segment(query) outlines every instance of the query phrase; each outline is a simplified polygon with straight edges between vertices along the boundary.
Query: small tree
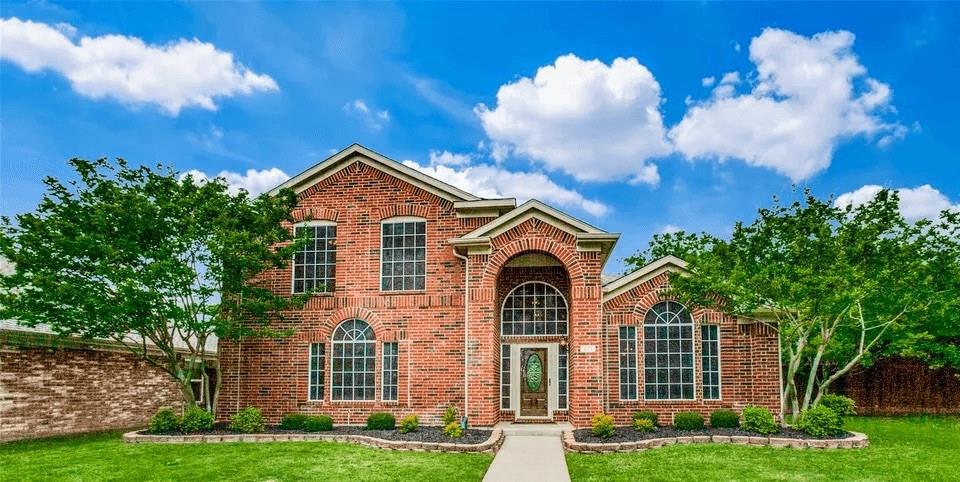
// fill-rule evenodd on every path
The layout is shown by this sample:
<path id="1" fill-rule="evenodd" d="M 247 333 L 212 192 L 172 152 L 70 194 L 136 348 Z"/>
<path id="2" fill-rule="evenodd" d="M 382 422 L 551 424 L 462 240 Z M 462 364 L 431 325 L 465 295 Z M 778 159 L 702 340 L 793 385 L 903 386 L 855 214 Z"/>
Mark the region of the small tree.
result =
<path id="1" fill-rule="evenodd" d="M 902 352 L 919 346 L 909 340 L 926 340 L 924 324 L 935 307 L 943 319 L 956 319 L 956 301 L 960 296 L 957 277 L 960 258 L 956 249 L 958 230 L 956 213 L 944 212 L 939 222 L 923 221 L 908 224 L 899 213 L 896 192 L 884 191 L 868 204 L 843 208 L 819 200 L 806 191 L 803 201 L 760 210 L 758 218 L 751 224 L 737 223 L 729 240 L 705 234 L 676 233 L 655 236 L 648 250 L 626 260 L 636 266 L 664 254 L 675 254 L 688 261 L 691 276 L 671 275 L 671 290 L 678 298 L 692 304 L 716 308 L 729 314 L 755 318 L 779 329 L 784 365 L 783 399 L 794 415 L 817 403 L 833 382 L 881 348 L 897 344 Z M 806 379 L 798 386 L 800 375 Z"/>
<path id="2" fill-rule="evenodd" d="M 276 295 L 260 276 L 268 268 L 283 268 L 299 246 L 283 223 L 290 222 L 296 196 L 287 190 L 275 196 L 249 197 L 245 190 L 232 195 L 223 181 L 197 182 L 190 177 L 180 179 L 169 167 L 130 167 L 124 160 L 70 160 L 78 179 L 65 183 L 51 177 L 44 180 L 47 190 L 35 212 L 17 215 L 15 223 L 5 216 L 0 224 L 0 256 L 10 260 L 14 271 L 0 278 L 0 315 L 32 327 L 45 322 L 59 335 L 114 339 L 151 365 L 161 368 L 177 381 L 187 407 L 196 405 L 190 379 L 203 377 L 208 402 L 215 408 L 221 377 L 217 364 L 216 386 L 210 388 L 204 368 L 208 342 L 214 337 L 234 339 L 250 336 L 283 336 L 287 332 L 276 328 L 285 310 L 303 306 L 307 296 Z"/>

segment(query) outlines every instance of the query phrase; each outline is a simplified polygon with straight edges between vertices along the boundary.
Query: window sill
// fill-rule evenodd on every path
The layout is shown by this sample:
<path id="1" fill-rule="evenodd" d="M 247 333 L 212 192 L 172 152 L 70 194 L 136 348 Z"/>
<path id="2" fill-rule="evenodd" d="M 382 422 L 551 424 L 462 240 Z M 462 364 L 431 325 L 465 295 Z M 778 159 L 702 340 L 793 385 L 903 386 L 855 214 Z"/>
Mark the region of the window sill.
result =
<path id="1" fill-rule="evenodd" d="M 388 296 L 417 295 L 422 295 L 427 293 L 426 289 L 421 290 L 406 290 L 400 291 L 396 290 L 388 291 L 380 290 L 379 292 L 381 295 Z"/>

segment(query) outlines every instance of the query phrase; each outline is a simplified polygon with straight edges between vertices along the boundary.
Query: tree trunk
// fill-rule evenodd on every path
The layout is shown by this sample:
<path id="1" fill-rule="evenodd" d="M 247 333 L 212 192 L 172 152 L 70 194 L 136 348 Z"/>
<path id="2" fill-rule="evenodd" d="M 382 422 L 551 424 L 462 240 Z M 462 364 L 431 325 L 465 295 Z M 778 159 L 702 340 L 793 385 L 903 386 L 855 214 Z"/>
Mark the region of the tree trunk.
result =
<path id="1" fill-rule="evenodd" d="M 218 402 L 222 381 L 222 373 L 219 358 L 215 364 L 215 372 L 216 378 L 215 383 L 212 390 L 211 401 L 211 412 L 216 419 L 216 414 Z"/>
<path id="2" fill-rule="evenodd" d="M 188 375 L 188 377 L 178 377 L 177 380 L 184 402 L 183 406 L 184 410 L 196 406 L 195 396 L 194 396 L 191 379 Z"/>

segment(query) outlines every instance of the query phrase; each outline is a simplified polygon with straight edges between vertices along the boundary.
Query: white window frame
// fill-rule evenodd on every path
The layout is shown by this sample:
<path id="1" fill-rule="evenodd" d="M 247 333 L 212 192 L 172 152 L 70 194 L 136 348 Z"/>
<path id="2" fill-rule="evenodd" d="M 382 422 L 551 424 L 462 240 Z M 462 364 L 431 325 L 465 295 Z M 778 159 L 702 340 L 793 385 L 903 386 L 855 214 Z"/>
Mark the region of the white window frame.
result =
<path id="1" fill-rule="evenodd" d="M 417 293 L 426 291 L 429 277 L 427 271 L 429 251 L 428 220 L 425 218 L 414 216 L 396 216 L 381 220 L 378 233 L 380 255 L 380 262 L 378 272 L 379 291 L 383 293 L 399 293 L 412 292 Z M 385 251 L 384 246 L 384 241 L 383 226 L 386 224 L 407 223 L 408 222 L 424 222 L 424 285 L 423 289 L 404 289 L 400 290 L 396 289 L 383 290 L 383 281 L 384 277 L 383 273 L 384 255 Z"/>
<path id="2" fill-rule="evenodd" d="M 376 377 L 377 373 L 377 338 L 372 326 L 365 320 L 358 318 L 347 318 L 338 323 L 331 334 L 331 349 L 329 357 L 330 363 L 330 401 L 333 403 L 378 403 L 378 398 L 376 393 L 377 389 L 377 381 Z M 374 367 L 372 372 L 374 375 L 374 380 L 373 384 L 374 394 L 372 398 L 366 399 L 335 399 L 334 392 L 336 388 L 335 379 L 335 372 L 333 364 L 336 357 L 336 344 L 346 344 L 348 343 L 371 343 L 374 347 L 372 357 L 374 361 Z M 373 338 L 362 342 L 350 341 L 336 341 L 333 336 L 342 324 L 352 320 L 357 320 L 366 323 L 370 328 Z"/>
<path id="3" fill-rule="evenodd" d="M 570 349 L 569 345 L 558 345 L 557 348 L 557 397 L 557 411 L 568 411 L 570 403 L 569 386 L 570 388 Z M 561 381 L 560 372 L 561 366 L 564 370 L 565 377 L 563 381 L 564 389 L 562 393 L 560 387 Z M 561 405 L 560 400 L 562 396 L 565 402 Z M 561 355 L 564 359 L 564 363 L 560 363 Z M 565 354 L 560 354 L 565 351 Z"/>
<path id="4" fill-rule="evenodd" d="M 704 390 L 707 385 L 701 380 L 701 392 L 703 400 L 718 401 L 723 400 L 722 393 L 722 388 L 721 333 L 720 325 L 715 323 L 701 324 L 701 351 L 700 355 L 701 359 L 701 378 L 703 375 L 703 352 L 702 347 L 703 343 L 702 332 L 702 327 L 716 327 L 716 362 L 717 382 L 716 384 L 718 396 L 715 398 L 707 398 Z"/>
<path id="5" fill-rule="evenodd" d="M 660 300 L 653 304 L 644 314 L 642 328 L 646 328 L 646 314 L 654 307 L 664 302 L 674 303 L 681 306 L 690 316 L 692 355 L 692 398 L 647 398 L 646 393 L 646 351 L 645 346 L 643 351 L 644 359 L 642 365 L 644 371 L 643 400 L 646 402 L 675 402 L 679 401 L 683 402 L 696 401 L 698 387 L 696 381 L 698 373 L 697 361 L 699 352 L 697 330 L 699 326 L 693 319 L 692 313 L 684 304 L 671 300 Z M 649 326 L 669 326 L 669 324 L 661 325 L 654 324 Z M 644 343 L 646 340 L 644 333 Z M 638 384 L 638 390 L 641 388 Z"/>
<path id="6" fill-rule="evenodd" d="M 510 344 L 500 343 L 500 382 L 498 391 L 500 400 L 499 405 L 499 410 L 513 410 L 511 374 L 513 370 L 514 363 L 512 353 L 512 348 Z M 504 387 L 507 392 L 506 399 L 508 406 L 504 407 L 503 403 L 504 399 Z M 505 359 L 510 363 L 505 372 L 503 364 Z"/>
<path id="7" fill-rule="evenodd" d="M 400 346 L 398 342 L 394 341 L 381 342 L 381 381 L 380 385 L 381 401 L 392 403 L 399 401 L 399 364 Z M 394 388 L 396 398 L 390 399 L 386 398 L 387 376 L 388 371 L 395 373 L 397 378 L 396 383 L 389 385 Z M 385 362 L 387 355 L 386 345 L 393 345 L 395 351 L 392 356 L 394 359 L 394 366 L 389 371 Z"/>
<path id="8" fill-rule="evenodd" d="M 308 345 L 309 349 L 308 356 L 307 384 L 308 390 L 307 396 L 308 401 L 323 401 L 326 387 L 326 372 L 325 363 L 326 351 L 324 342 L 313 342 Z M 313 353 L 313 348 L 315 345 L 321 347 L 323 353 L 316 356 L 320 361 L 318 370 L 320 374 L 319 384 L 320 388 L 320 397 L 315 399 L 312 395 L 313 391 L 312 377 L 313 373 L 313 363 L 315 355 Z"/>
<path id="9" fill-rule="evenodd" d="M 304 227 L 327 226 L 337 227 L 337 223 L 329 220 L 313 220 L 294 223 L 293 228 L 293 234 L 295 238 L 297 228 Z M 291 275 L 290 290 L 291 294 L 296 295 L 306 294 L 306 292 L 295 292 L 296 270 L 296 265 L 295 258 L 297 253 L 294 253 L 294 257 L 291 261 Z M 333 264 L 334 268 L 334 281 L 336 278 L 336 262 Z M 333 290 L 327 291 L 326 289 L 318 294 L 327 293 L 333 293 Z"/>
<path id="10" fill-rule="evenodd" d="M 618 379 L 617 377 L 618 399 L 621 401 L 638 401 L 640 388 L 639 381 L 640 359 L 637 325 L 618 325 L 617 328 Z M 634 358 L 634 369 L 633 383 L 635 396 L 632 398 L 623 398 L 623 386 L 622 373 L 624 369 L 621 364 L 621 360 L 625 353 L 621 349 L 623 339 L 621 335 L 624 328 L 633 329 L 633 336 L 632 338 L 634 349 L 632 354 Z"/>
<path id="11" fill-rule="evenodd" d="M 516 337 L 533 337 L 556 336 L 569 336 L 570 330 L 570 306 L 562 291 L 550 283 L 544 281 L 530 280 L 519 284 L 510 290 L 505 297 L 501 305 L 500 322 L 499 328 L 501 336 Z M 543 284 L 555 290 L 564 304 L 564 308 L 566 311 L 566 317 L 563 321 L 566 327 L 566 331 L 562 333 L 546 334 L 548 333 L 538 334 L 503 334 L 504 314 L 506 310 L 506 301 L 518 290 L 529 284 Z M 561 322 L 559 319 L 553 323 Z M 516 323 L 514 320 L 510 323 Z"/>

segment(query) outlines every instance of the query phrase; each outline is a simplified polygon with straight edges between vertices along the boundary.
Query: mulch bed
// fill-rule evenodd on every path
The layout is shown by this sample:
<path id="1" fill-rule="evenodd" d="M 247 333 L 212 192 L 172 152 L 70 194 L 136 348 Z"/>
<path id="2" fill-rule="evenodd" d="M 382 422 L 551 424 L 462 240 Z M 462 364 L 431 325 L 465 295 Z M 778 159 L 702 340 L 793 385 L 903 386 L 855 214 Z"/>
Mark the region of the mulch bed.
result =
<path id="1" fill-rule="evenodd" d="M 603 438 L 592 435 L 591 429 L 578 429 L 573 431 L 575 441 L 583 443 L 615 443 L 632 442 L 660 438 L 720 435 L 721 436 L 743 436 L 789 438 L 794 439 L 843 439 L 853 435 L 848 432 L 834 437 L 815 437 L 790 428 L 782 427 L 778 433 L 765 435 L 740 429 L 722 428 L 715 429 L 711 428 L 706 428 L 702 430 L 677 430 L 671 427 L 658 427 L 656 431 L 650 432 L 642 432 L 630 427 L 617 427 L 614 435 L 608 438 Z"/>
<path id="2" fill-rule="evenodd" d="M 398 430 L 368 430 L 363 427 L 353 426 L 337 426 L 332 431 L 314 432 L 307 432 L 300 430 L 287 430 L 274 426 L 267 426 L 262 433 L 271 434 L 299 434 L 304 433 L 328 435 L 357 435 L 395 441 L 467 444 L 477 444 L 487 441 L 491 435 L 491 430 L 469 429 L 463 430 L 463 436 L 459 438 L 451 438 L 444 434 L 442 427 L 422 426 L 415 432 L 402 433 Z M 145 430 L 137 433 L 147 435 L 168 435 L 172 436 L 195 435 L 236 435 L 241 433 L 228 429 L 225 424 L 218 424 L 211 430 L 191 433 L 175 432 L 152 434 Z"/>

